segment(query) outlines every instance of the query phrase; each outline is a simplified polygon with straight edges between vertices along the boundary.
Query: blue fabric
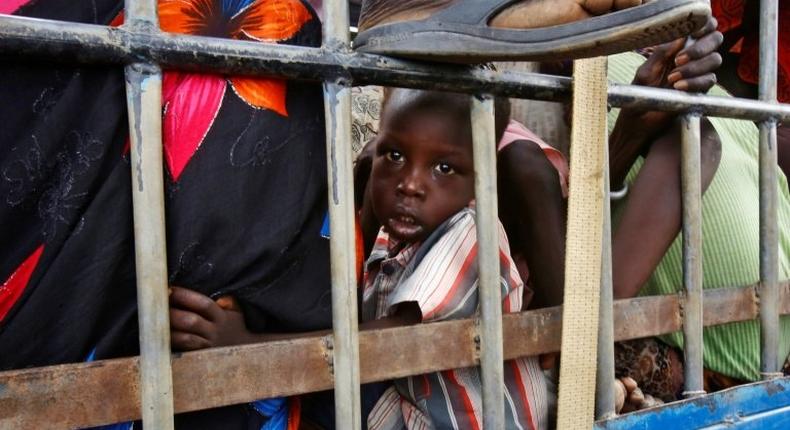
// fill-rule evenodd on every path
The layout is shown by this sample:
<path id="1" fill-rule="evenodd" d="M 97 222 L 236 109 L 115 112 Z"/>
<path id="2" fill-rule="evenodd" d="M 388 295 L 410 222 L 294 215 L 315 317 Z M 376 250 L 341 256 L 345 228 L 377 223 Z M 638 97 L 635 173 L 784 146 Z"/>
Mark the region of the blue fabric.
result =
<path id="1" fill-rule="evenodd" d="M 287 399 L 282 397 L 269 399 L 259 400 L 251 403 L 252 407 L 261 415 L 270 419 L 261 426 L 261 430 L 286 430 L 288 425 L 288 408 Z"/>
<path id="2" fill-rule="evenodd" d="M 320 233 L 323 238 L 329 239 L 330 237 L 330 223 L 328 210 L 325 216 Z"/>
<path id="3" fill-rule="evenodd" d="M 223 16 L 229 19 L 236 15 L 239 12 L 255 1 L 253 0 L 221 0 L 221 4 Z"/>

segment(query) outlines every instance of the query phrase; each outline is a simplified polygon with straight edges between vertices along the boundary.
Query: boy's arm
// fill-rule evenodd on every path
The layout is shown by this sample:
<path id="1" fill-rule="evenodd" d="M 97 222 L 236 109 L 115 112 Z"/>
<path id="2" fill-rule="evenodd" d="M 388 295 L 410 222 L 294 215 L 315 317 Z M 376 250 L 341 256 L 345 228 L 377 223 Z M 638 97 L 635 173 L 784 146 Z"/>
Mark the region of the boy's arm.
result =
<path id="1" fill-rule="evenodd" d="M 530 283 L 534 289 L 534 297 L 529 304 L 529 308 L 540 308 L 561 305 L 563 300 L 565 245 L 565 204 L 557 172 L 538 145 L 527 141 L 514 141 L 497 155 L 500 190 L 499 207 L 502 212 L 501 218 L 506 226 L 512 252 L 525 256 L 529 269 Z"/>

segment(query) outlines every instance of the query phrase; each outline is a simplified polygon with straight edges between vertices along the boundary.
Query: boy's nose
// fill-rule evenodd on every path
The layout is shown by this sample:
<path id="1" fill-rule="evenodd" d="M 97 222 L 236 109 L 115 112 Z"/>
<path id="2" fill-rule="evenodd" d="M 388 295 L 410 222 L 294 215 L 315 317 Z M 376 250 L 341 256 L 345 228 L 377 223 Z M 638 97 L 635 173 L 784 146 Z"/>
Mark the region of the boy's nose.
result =
<path id="1" fill-rule="evenodd" d="M 408 174 L 403 176 L 399 182 L 397 188 L 398 192 L 405 196 L 414 197 L 420 197 L 424 196 L 425 192 L 422 179 L 420 177 L 419 173 L 415 172 L 409 172 Z"/>

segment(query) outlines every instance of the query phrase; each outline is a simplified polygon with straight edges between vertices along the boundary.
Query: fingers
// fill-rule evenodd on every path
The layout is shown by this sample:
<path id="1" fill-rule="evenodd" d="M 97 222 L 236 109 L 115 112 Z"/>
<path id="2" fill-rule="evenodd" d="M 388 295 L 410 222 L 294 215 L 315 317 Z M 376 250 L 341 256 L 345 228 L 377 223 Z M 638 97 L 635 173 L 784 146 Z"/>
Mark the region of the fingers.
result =
<path id="1" fill-rule="evenodd" d="M 211 322 L 207 320 L 195 313 L 172 307 L 170 309 L 170 320 L 171 332 L 182 332 L 194 334 L 206 339 L 211 339 L 214 330 Z"/>
<path id="2" fill-rule="evenodd" d="M 171 287 L 170 300 L 170 306 L 194 313 L 209 321 L 216 321 L 220 319 L 223 311 L 211 298 L 195 291 L 180 287 Z"/>
<path id="3" fill-rule="evenodd" d="M 695 60 L 714 54 L 718 55 L 716 51 L 723 41 L 723 34 L 717 31 L 715 31 L 695 40 L 690 46 L 688 46 L 679 52 L 675 60 L 676 66 L 681 66 Z"/>
<path id="4" fill-rule="evenodd" d="M 689 62 L 674 69 L 667 77 L 667 81 L 673 88 L 684 91 L 705 92 L 717 82 L 715 71 L 719 68 L 722 62 L 722 57 L 715 52 L 700 59 Z"/>
<path id="5" fill-rule="evenodd" d="M 676 68 L 670 72 L 666 81 L 674 88 L 678 90 L 696 92 L 705 92 L 717 82 L 715 71 L 722 65 L 722 57 L 717 51 L 723 40 L 722 34 L 716 30 L 707 34 L 679 52 L 675 60 Z"/>
<path id="6" fill-rule="evenodd" d="M 715 17 L 711 16 L 704 26 L 692 34 L 691 36 L 696 39 L 702 38 L 703 36 L 716 30 L 718 26 L 717 21 Z"/>
<path id="7" fill-rule="evenodd" d="M 684 79 L 674 83 L 673 87 L 678 90 L 682 91 L 704 93 L 708 91 L 712 86 L 716 84 L 717 80 L 715 73 L 710 73 L 694 78 L 688 79 Z"/>
<path id="8" fill-rule="evenodd" d="M 171 331 L 171 346 L 174 350 L 183 351 L 189 351 L 208 348 L 212 345 L 208 340 L 197 335 L 190 333 Z"/>

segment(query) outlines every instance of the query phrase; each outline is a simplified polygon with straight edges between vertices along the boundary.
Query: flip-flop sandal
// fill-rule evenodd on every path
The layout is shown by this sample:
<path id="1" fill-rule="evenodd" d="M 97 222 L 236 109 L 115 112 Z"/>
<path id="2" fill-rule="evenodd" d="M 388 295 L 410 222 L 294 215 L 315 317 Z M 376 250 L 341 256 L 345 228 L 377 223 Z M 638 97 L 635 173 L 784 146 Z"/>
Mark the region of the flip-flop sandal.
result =
<path id="1" fill-rule="evenodd" d="M 571 59 L 607 55 L 666 42 L 686 35 L 702 27 L 710 17 L 711 11 L 707 1 L 695 0 L 655 0 L 648 3 L 566 24 L 530 29 L 503 29 L 488 26 L 490 18 L 520 0 L 460 0 L 422 20 L 398 22 L 374 27 L 358 34 L 353 44 L 357 51 L 400 57 L 459 63 L 477 63 L 490 61 L 543 60 Z"/>

